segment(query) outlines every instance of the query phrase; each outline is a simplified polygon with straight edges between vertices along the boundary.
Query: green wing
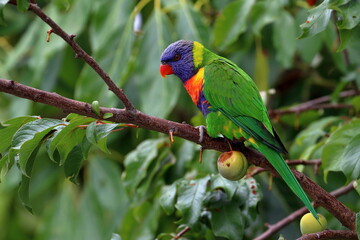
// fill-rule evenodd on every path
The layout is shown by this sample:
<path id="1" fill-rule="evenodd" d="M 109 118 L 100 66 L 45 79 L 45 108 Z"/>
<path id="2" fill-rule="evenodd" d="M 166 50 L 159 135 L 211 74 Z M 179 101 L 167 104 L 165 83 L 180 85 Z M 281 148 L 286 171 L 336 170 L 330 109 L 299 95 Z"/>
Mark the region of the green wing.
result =
<path id="1" fill-rule="evenodd" d="M 266 145 L 275 150 L 286 154 L 286 150 L 273 128 L 269 119 L 266 109 L 256 86 L 252 79 L 243 71 L 234 64 L 228 60 L 220 58 L 205 66 L 204 71 L 204 86 L 203 91 L 205 97 L 212 106 L 212 111 L 219 111 L 249 134 Z"/>

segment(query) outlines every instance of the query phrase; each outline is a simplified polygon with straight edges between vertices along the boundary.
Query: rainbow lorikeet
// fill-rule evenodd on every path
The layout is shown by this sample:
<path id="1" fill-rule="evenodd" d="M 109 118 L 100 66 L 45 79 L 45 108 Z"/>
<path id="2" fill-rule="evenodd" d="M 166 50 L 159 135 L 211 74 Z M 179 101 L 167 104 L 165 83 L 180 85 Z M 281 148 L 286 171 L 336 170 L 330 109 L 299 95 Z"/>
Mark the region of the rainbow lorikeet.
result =
<path id="1" fill-rule="evenodd" d="M 167 75 L 174 74 L 179 77 L 195 105 L 198 107 L 205 117 L 206 121 L 207 132 L 210 137 L 218 137 L 220 134 L 230 140 L 238 140 L 245 138 L 252 146 L 263 154 L 273 166 L 284 180 L 293 192 L 298 196 L 317 220 L 317 214 L 305 193 L 281 155 L 281 153 L 287 153 L 285 148 L 270 122 L 266 108 L 261 98 L 257 87 L 252 79 L 241 69 L 228 59 L 221 57 L 207 49 L 202 45 L 195 41 L 180 40 L 169 45 L 162 54 L 161 59 L 160 72 L 163 77 Z"/>

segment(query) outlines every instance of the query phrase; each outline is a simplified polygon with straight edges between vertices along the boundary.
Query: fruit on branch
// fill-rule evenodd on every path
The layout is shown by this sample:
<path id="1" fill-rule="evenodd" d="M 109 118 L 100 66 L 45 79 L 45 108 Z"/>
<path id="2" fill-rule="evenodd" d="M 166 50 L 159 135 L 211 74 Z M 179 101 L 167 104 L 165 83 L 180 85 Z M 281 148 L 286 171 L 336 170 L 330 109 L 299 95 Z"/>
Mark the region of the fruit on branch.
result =
<path id="1" fill-rule="evenodd" d="M 246 158 L 241 152 L 237 151 L 228 151 L 230 152 L 225 152 L 220 155 L 217 162 L 218 170 L 220 174 L 220 175 L 229 180 L 235 181 L 240 179 L 245 176 L 248 167 L 248 163 Z"/>
<path id="2" fill-rule="evenodd" d="M 313 233 L 320 232 L 326 229 L 327 225 L 327 221 L 325 217 L 323 215 L 319 214 L 318 213 L 319 221 L 317 221 L 311 213 L 307 213 L 301 218 L 300 225 L 300 229 L 302 234 L 308 234 Z"/>

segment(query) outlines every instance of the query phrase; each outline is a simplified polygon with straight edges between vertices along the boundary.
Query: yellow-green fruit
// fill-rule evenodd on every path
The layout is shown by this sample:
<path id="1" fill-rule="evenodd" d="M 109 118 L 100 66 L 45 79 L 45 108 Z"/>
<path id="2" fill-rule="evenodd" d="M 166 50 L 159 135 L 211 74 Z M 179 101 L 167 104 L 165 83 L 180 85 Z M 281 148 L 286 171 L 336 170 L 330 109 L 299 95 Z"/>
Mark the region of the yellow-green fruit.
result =
<path id="1" fill-rule="evenodd" d="M 319 221 L 320 222 L 317 221 L 311 213 L 307 213 L 301 218 L 300 225 L 300 229 L 302 234 L 306 234 L 320 232 L 326 229 L 327 225 L 327 221 L 325 217 L 323 215 L 319 214 L 318 213 Z"/>
<path id="2" fill-rule="evenodd" d="M 246 158 L 241 152 L 235 151 L 228 151 L 230 152 L 225 152 L 220 155 L 217 162 L 218 170 L 221 175 L 225 178 L 229 180 L 233 180 L 233 181 L 241 179 L 246 174 L 248 166 L 248 163 Z"/>

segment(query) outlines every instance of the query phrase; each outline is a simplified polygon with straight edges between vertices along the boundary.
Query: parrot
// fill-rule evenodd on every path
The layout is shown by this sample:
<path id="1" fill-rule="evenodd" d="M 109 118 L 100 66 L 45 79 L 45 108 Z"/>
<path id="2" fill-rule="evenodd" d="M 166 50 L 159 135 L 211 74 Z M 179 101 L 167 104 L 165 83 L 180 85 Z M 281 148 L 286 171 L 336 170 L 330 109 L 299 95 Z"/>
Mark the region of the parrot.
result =
<path id="1" fill-rule="evenodd" d="M 265 106 L 255 83 L 248 74 L 231 61 L 214 53 L 206 48 L 200 43 L 196 41 L 184 40 L 179 40 L 169 45 L 162 53 L 160 59 L 160 73 L 163 77 L 173 74 L 179 78 L 194 103 L 199 109 L 205 117 L 207 134 L 214 138 L 222 136 L 231 141 L 238 141 L 245 140 L 254 148 L 263 154 L 283 179 L 288 186 L 303 203 L 317 220 L 318 218 L 317 213 L 313 207 L 308 197 L 291 171 L 281 154 L 286 154 L 287 151 L 271 123 Z"/>

